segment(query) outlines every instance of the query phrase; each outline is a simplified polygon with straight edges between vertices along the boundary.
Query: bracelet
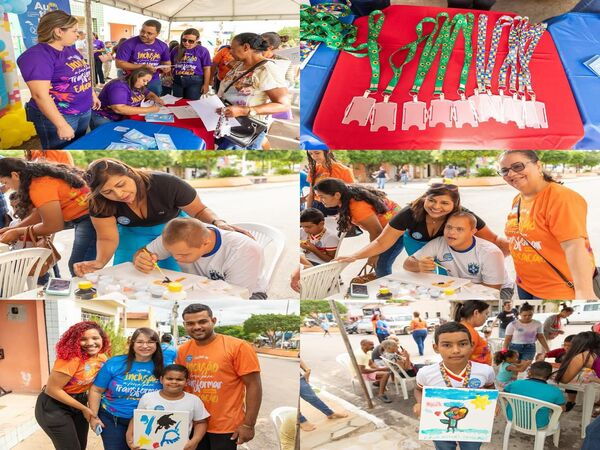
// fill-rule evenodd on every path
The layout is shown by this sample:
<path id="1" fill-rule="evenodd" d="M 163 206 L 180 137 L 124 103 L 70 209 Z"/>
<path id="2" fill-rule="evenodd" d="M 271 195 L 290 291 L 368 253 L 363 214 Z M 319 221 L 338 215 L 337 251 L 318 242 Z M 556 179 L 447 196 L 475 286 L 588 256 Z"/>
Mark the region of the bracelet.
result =
<path id="1" fill-rule="evenodd" d="M 253 429 L 256 427 L 253 425 L 242 424 L 241 427 L 244 427 L 249 429 Z"/>

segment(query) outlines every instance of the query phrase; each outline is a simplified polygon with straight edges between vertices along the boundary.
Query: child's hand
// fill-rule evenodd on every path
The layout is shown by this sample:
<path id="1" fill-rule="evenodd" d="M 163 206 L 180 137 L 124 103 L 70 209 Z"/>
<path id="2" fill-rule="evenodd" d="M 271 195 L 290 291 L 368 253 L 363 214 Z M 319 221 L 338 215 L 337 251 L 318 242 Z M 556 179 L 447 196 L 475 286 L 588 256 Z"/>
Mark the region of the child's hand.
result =
<path id="1" fill-rule="evenodd" d="M 418 260 L 419 271 L 422 272 L 432 272 L 435 270 L 436 266 L 432 257 L 425 257 Z"/>
<path id="2" fill-rule="evenodd" d="M 311 244 L 307 241 L 300 241 L 300 247 L 305 250 L 310 251 L 312 251 L 312 244 Z"/>
<path id="3" fill-rule="evenodd" d="M 420 418 L 421 410 L 421 403 L 416 403 L 413 407 L 413 411 L 416 417 L 419 418 Z"/>
<path id="4" fill-rule="evenodd" d="M 544 361 L 545 359 L 545 355 L 542 353 L 537 353 L 535 357 L 535 361 Z"/>

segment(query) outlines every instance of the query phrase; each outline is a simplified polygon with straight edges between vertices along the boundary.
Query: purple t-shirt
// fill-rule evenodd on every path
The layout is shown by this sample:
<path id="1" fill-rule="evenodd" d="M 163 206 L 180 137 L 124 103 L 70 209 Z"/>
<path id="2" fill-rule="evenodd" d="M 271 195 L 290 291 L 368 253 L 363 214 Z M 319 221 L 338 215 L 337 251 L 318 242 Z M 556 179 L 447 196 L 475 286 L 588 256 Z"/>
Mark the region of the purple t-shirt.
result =
<path id="1" fill-rule="evenodd" d="M 180 61 L 176 61 L 178 53 L 178 48 L 173 49 L 171 53 L 171 61 L 173 65 L 173 74 L 181 76 L 203 75 L 203 67 L 211 67 L 211 59 L 209 51 L 204 46 L 198 45 L 191 49 L 186 49 Z"/>
<path id="2" fill-rule="evenodd" d="M 73 115 L 89 111 L 92 106 L 92 88 L 90 67 L 77 50 L 73 47 L 65 47 L 61 52 L 45 43 L 38 43 L 25 51 L 17 60 L 18 65 L 25 81 L 49 80 L 51 84 L 49 92 L 61 114 Z M 37 109 L 36 100 L 32 99 L 28 103 Z"/>
<path id="3" fill-rule="evenodd" d="M 99 54 L 100 56 L 105 47 L 104 42 L 98 39 L 97 39 L 93 41 L 94 57 L 94 58 L 98 60 Z"/>
<path id="4" fill-rule="evenodd" d="M 157 39 L 151 44 L 144 44 L 137 36 L 129 39 L 119 45 L 117 50 L 116 59 L 135 64 L 143 64 L 151 66 L 159 66 L 162 61 L 170 61 L 170 56 L 169 49 L 166 43 Z M 152 81 L 159 79 L 158 71 L 153 74 Z"/>
<path id="5" fill-rule="evenodd" d="M 94 112 L 113 121 L 118 121 L 123 119 L 123 115 L 117 113 L 109 107 L 109 106 L 118 104 L 139 107 L 146 95 L 148 89 L 139 90 L 130 88 L 126 81 L 119 79 L 114 79 L 105 85 L 99 95 L 99 98 L 102 106 L 100 110 Z"/>

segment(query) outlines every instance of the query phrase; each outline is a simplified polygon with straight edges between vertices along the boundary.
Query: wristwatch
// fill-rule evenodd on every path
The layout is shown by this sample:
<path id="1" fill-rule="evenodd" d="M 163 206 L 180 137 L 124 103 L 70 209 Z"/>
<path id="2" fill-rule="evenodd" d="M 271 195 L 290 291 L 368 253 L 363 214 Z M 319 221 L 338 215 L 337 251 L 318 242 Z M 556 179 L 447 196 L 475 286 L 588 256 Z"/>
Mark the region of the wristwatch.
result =
<path id="1" fill-rule="evenodd" d="M 252 117 L 255 117 L 257 114 L 257 112 L 254 107 L 249 107 L 249 110 L 248 115 Z"/>

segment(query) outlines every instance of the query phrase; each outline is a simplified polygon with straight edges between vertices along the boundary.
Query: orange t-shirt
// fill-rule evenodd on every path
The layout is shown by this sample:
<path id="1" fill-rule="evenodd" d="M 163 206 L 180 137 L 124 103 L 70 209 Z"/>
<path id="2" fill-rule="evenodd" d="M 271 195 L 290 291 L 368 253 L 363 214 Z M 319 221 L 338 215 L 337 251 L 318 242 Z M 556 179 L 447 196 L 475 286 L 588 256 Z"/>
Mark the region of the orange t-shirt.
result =
<path id="1" fill-rule="evenodd" d="M 76 394 L 86 392 L 93 383 L 97 374 L 108 358 L 105 354 L 100 354 L 85 360 L 78 358 L 74 358 L 70 360 L 58 359 L 55 362 L 52 370 L 64 374 L 71 376 L 71 378 L 63 388 L 64 391 L 70 394 Z"/>
<path id="2" fill-rule="evenodd" d="M 377 214 L 375 208 L 370 204 L 363 200 L 358 201 L 354 199 L 350 199 L 349 208 L 352 223 L 356 225 L 370 216 L 375 214 L 377 217 L 382 227 L 385 227 L 388 223 L 401 209 L 398 204 L 388 198 L 383 199 L 387 209 L 385 213 L 381 214 Z"/>
<path id="3" fill-rule="evenodd" d="M 74 166 L 74 161 L 69 151 L 61 150 L 30 150 L 31 157 L 31 161 L 46 162 L 58 163 L 67 165 Z"/>
<path id="4" fill-rule="evenodd" d="M 544 299 L 574 299 L 574 292 L 535 251 L 522 237 L 526 237 L 546 259 L 556 267 L 569 279 L 573 279 L 568 266 L 565 253 L 560 245 L 561 242 L 579 238 L 583 238 L 588 251 L 590 265 L 594 267 L 594 257 L 590 245 L 586 228 L 587 210 L 587 203 L 581 195 L 562 185 L 552 182 L 531 200 L 521 199 L 520 194 L 515 198 L 505 226 L 505 233 L 509 241 L 511 253 L 515 267 L 518 285 L 535 296 Z M 520 198 L 521 200 L 519 225 L 517 225 L 517 207 Z"/>
<path id="5" fill-rule="evenodd" d="M 191 373 L 185 390 L 197 396 L 201 399 L 211 416 L 208 423 L 208 432 L 215 433 L 230 433 L 235 431 L 243 422 L 245 415 L 245 386 L 240 376 L 260 371 L 260 366 L 255 350 L 245 341 L 225 335 L 217 334 L 215 339 L 207 345 L 200 346 L 192 339 L 179 347 L 175 363 L 186 366 Z"/>
<path id="6" fill-rule="evenodd" d="M 490 349 L 487 340 L 480 335 L 474 328 L 473 326 L 468 323 L 463 321 L 462 324 L 466 326 L 470 333 L 473 346 L 473 351 L 471 355 L 470 360 L 476 362 L 485 364 L 490 365 L 492 364 L 492 357 Z"/>
<path id="7" fill-rule="evenodd" d="M 214 57 L 212 62 L 217 65 L 217 69 L 218 73 L 217 76 L 219 80 L 223 80 L 226 74 L 230 71 L 231 67 L 231 63 L 235 61 L 234 57 L 232 56 L 230 48 L 224 47 L 216 53 Z"/>
<path id="8" fill-rule="evenodd" d="M 339 179 L 347 183 L 354 183 L 355 180 L 352 169 L 338 162 L 334 161 L 330 171 L 324 166 L 320 164 L 317 164 L 316 169 L 315 179 L 313 183 L 312 177 L 309 172 L 307 177 L 307 181 L 311 184 L 316 184 L 323 179 L 332 178 Z"/>
<path id="9" fill-rule="evenodd" d="M 63 216 L 64 221 L 69 221 L 80 217 L 88 213 L 88 196 L 90 191 L 88 187 L 76 188 L 71 187 L 68 183 L 63 180 L 46 176 L 32 179 L 30 186 L 29 193 L 32 204 L 37 208 L 52 201 L 59 201 Z"/>
<path id="10" fill-rule="evenodd" d="M 414 330 L 422 329 L 426 329 L 427 328 L 427 324 L 426 321 L 422 320 L 414 319 L 410 321 L 410 328 Z"/>

